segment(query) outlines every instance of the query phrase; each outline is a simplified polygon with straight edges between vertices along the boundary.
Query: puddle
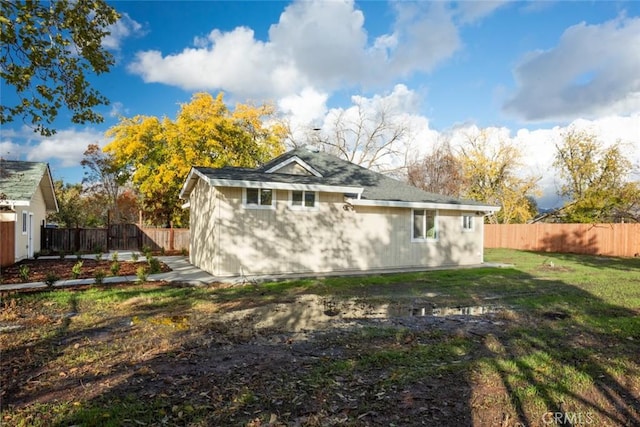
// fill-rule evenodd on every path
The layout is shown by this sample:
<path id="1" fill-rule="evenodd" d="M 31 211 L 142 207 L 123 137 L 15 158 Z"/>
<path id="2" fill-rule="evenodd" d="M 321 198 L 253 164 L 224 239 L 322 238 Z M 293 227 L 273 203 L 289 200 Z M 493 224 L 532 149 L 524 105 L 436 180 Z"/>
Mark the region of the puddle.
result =
<path id="1" fill-rule="evenodd" d="M 481 305 L 477 306 L 466 306 L 444 307 L 435 307 L 431 306 L 423 307 L 397 307 L 390 306 L 390 316 L 397 317 L 422 317 L 431 316 L 435 317 L 454 316 L 479 316 L 502 311 L 506 308 L 498 305 Z"/>
<path id="2" fill-rule="evenodd" d="M 303 295 L 296 298 L 294 302 L 272 304 L 241 310 L 236 310 L 219 314 L 217 319 L 229 325 L 234 325 L 235 330 L 248 332 L 258 330 L 299 331 L 309 331 L 353 325 L 357 322 L 369 320 L 374 321 L 415 318 L 433 318 L 451 316 L 481 316 L 506 310 L 504 306 L 496 304 L 490 304 L 474 306 L 460 306 L 440 307 L 425 301 L 411 300 L 397 301 L 389 303 L 373 303 L 356 299 L 347 299 L 325 298 L 314 295 Z M 177 321 L 178 326 L 183 322 Z"/>

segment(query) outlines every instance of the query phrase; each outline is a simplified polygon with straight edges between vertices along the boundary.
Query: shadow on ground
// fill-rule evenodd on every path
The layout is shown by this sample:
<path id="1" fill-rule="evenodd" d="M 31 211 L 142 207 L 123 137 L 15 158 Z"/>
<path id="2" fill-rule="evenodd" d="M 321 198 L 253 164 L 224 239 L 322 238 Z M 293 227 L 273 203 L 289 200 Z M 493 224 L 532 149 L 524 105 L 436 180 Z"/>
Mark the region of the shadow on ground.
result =
<path id="1" fill-rule="evenodd" d="M 69 297 L 68 316 L 46 337 L 3 352 L 2 363 L 3 405 L 5 421 L 25 419 L 44 425 L 354 425 L 487 425 L 640 425 L 640 373 L 637 357 L 640 352 L 640 320 L 639 311 L 611 305 L 585 291 L 560 280 L 536 277 L 514 269 L 486 269 L 477 272 L 479 280 L 519 277 L 514 289 L 499 296 L 479 285 L 470 289 L 472 299 L 480 301 L 490 296 L 492 304 L 501 304 L 512 309 L 479 315 L 400 316 L 382 303 L 368 304 L 358 299 L 363 309 L 346 316 L 325 298 L 311 310 L 298 295 L 266 309 L 255 300 L 261 298 L 260 289 L 217 304 L 215 291 L 180 287 L 158 297 L 156 289 L 124 289 L 115 295 L 119 309 L 126 305 L 126 316 L 117 311 L 105 312 L 98 323 L 83 326 L 82 307 L 77 297 Z M 397 295 L 398 301 L 423 308 L 427 300 Z M 430 292 L 428 280 L 417 285 L 425 295 Z"/>

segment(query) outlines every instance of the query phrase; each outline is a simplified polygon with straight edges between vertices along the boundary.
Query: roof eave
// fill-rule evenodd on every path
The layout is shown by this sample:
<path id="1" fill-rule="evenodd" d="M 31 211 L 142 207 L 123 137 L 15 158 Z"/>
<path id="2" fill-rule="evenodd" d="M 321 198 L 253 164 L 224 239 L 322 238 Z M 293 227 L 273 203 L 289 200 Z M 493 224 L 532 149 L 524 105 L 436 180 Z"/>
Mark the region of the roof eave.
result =
<path id="1" fill-rule="evenodd" d="M 486 215 L 499 211 L 500 207 L 488 205 L 479 205 L 459 203 L 433 202 L 420 202 L 398 201 L 381 200 L 361 199 L 346 199 L 349 203 L 355 206 L 397 207 L 402 208 L 435 209 L 441 209 L 461 211 L 472 211 L 481 212 Z"/>
<path id="2" fill-rule="evenodd" d="M 198 179 L 202 179 L 209 183 L 209 178 L 201 172 L 197 170 L 198 169 L 194 167 L 192 167 L 187 177 L 179 194 L 179 198 L 186 200 L 188 199 L 191 192 L 194 186 Z"/>
<path id="3" fill-rule="evenodd" d="M 313 191 L 337 193 L 361 194 L 364 190 L 363 187 L 338 185 L 322 184 L 287 183 L 272 181 L 261 181 L 239 180 L 226 179 L 208 178 L 210 185 L 221 187 L 260 188 L 280 190 Z"/>
<path id="4" fill-rule="evenodd" d="M 3 199 L 5 200 L 0 200 L 0 206 L 8 206 L 12 208 L 12 210 L 14 206 L 30 206 L 31 202 L 27 200 L 15 200 Z"/>

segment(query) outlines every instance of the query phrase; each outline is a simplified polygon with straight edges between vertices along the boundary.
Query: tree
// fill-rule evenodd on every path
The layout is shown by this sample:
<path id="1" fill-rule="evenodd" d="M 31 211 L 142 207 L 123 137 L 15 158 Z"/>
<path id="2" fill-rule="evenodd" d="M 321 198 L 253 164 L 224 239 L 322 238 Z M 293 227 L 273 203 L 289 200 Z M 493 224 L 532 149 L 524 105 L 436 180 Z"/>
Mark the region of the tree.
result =
<path id="1" fill-rule="evenodd" d="M 559 190 L 559 195 L 570 200 L 562 209 L 564 220 L 568 222 L 604 222 L 624 218 L 637 219 L 640 194 L 638 183 L 627 181 L 632 168 L 632 163 L 624 154 L 619 142 L 605 148 L 595 135 L 573 129 L 565 133 L 561 143 L 556 145 L 556 153 L 554 165 L 564 182 Z"/>
<path id="2" fill-rule="evenodd" d="M 366 104 L 366 98 L 355 98 L 355 106 L 345 110 L 336 110 L 328 117 L 326 126 L 321 129 L 315 129 L 309 133 L 308 145 L 364 167 L 382 172 L 391 173 L 397 172 L 403 169 L 406 163 L 406 158 L 412 138 L 412 133 L 408 118 L 405 114 L 395 112 L 391 100 L 387 98 L 376 99 L 371 105 Z"/>
<path id="3" fill-rule="evenodd" d="M 106 152 L 112 154 L 119 167 L 125 167 L 130 171 L 133 184 L 141 195 L 146 219 L 157 225 L 168 225 L 171 221 L 176 225 L 186 225 L 187 217 L 179 199 L 181 187 L 192 165 L 208 167 L 238 166 L 245 167 L 255 167 L 283 152 L 284 129 L 278 124 L 268 125 L 264 123 L 274 122 L 275 110 L 272 105 L 236 105 L 235 110 L 231 112 L 224 102 L 223 93 L 215 97 L 205 92 L 193 95 L 191 102 L 182 105 L 175 121 L 148 116 L 138 116 L 131 118 L 124 118 L 106 134 L 114 139 L 104 148 Z"/>
<path id="4" fill-rule="evenodd" d="M 491 135 L 490 131 L 485 129 L 473 134 L 468 134 L 466 140 L 459 148 L 458 158 L 462 167 L 462 175 L 465 183 L 464 190 L 461 195 L 467 198 L 501 206 L 501 210 L 489 220 L 499 223 L 524 223 L 533 217 L 529 197 L 537 193 L 537 183 L 540 177 L 528 176 L 521 176 L 518 172 L 522 165 L 522 154 L 516 146 L 497 135 Z"/>
<path id="5" fill-rule="evenodd" d="M 460 161 L 452 150 L 449 139 L 438 141 L 432 152 L 419 159 L 410 162 L 407 168 L 407 179 L 410 184 L 429 192 L 451 196 L 455 197 L 459 197 L 464 188 L 464 180 L 462 174 L 462 166 Z"/>
<path id="6" fill-rule="evenodd" d="M 83 189 L 81 183 L 73 184 L 65 183 L 61 180 L 54 181 L 54 190 L 58 204 L 58 212 L 48 214 L 47 219 L 50 222 L 56 223 L 62 227 L 72 228 L 85 226 L 86 222 L 86 213 L 84 201 L 82 197 Z"/>
<path id="7" fill-rule="evenodd" d="M 4 105 L 10 97 L 3 96 L 0 108 L 0 123 L 5 124 L 19 117 L 34 127 L 34 131 L 47 136 L 56 132 L 50 127 L 63 106 L 71 112 L 71 121 L 78 124 L 103 122 L 102 116 L 94 111 L 94 107 L 108 104 L 108 100 L 89 85 L 86 74 L 92 72 L 98 74 L 108 72 L 114 61 L 113 56 L 103 48 L 102 41 L 110 32 L 106 29 L 120 18 L 118 13 L 103 0 L 50 0 L 46 2 L 17 0 L 2 0 L 0 4 L 0 76 L 6 84 L 13 87 L 18 99 L 10 105 Z"/>
<path id="8" fill-rule="evenodd" d="M 97 144 L 89 144 L 84 153 L 84 157 L 81 164 L 85 171 L 82 183 L 87 185 L 86 190 L 89 193 L 101 194 L 107 203 L 107 210 L 112 212 L 111 217 L 112 222 L 117 223 L 121 222 L 118 206 L 118 200 L 122 186 L 128 181 L 129 175 L 125 167 L 117 163 L 113 155 L 103 152 Z"/>

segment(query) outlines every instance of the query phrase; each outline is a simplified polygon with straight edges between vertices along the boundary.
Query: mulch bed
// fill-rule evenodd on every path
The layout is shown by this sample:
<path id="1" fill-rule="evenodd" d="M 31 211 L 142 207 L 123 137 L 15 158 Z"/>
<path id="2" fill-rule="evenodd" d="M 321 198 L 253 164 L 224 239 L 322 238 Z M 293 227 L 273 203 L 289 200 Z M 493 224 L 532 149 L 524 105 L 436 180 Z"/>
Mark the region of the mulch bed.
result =
<path id="1" fill-rule="evenodd" d="M 23 260 L 11 266 L 0 269 L 0 284 L 16 284 L 25 282 L 20 275 L 20 268 L 25 264 L 29 269 L 29 273 L 27 282 L 41 282 L 45 280 L 48 274 L 53 273 L 61 280 L 73 279 L 72 268 L 79 261 L 75 259 L 31 259 L 27 260 Z M 105 260 L 97 261 L 93 259 L 81 259 L 83 264 L 78 279 L 85 279 L 94 278 L 97 271 L 102 270 L 107 276 L 112 276 L 111 271 L 112 260 Z M 137 269 L 142 266 L 148 268 L 149 266 L 146 260 L 136 262 L 128 261 L 119 261 L 120 268 L 117 276 L 136 276 Z M 160 263 L 161 272 L 167 272 L 171 270 L 166 264 Z"/>

